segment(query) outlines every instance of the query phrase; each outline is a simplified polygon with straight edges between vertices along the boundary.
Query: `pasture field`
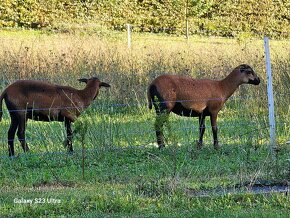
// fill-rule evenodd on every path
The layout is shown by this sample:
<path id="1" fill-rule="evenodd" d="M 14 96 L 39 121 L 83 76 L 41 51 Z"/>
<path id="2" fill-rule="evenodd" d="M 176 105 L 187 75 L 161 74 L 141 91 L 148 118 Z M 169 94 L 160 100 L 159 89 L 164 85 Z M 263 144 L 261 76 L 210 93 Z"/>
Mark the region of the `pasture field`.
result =
<path id="1" fill-rule="evenodd" d="M 77 82 L 78 78 L 96 76 L 112 85 L 111 89 L 102 89 L 96 101 L 82 114 L 74 125 L 75 132 L 74 143 L 75 154 L 69 156 L 63 146 L 65 135 L 63 123 L 54 122 L 50 123 L 29 121 L 26 134 L 31 153 L 25 155 L 16 139 L 15 147 L 17 158 L 9 159 L 6 142 L 10 120 L 6 107 L 3 106 L 4 114 L 0 126 L 0 217 L 59 217 L 64 216 L 105 217 L 289 217 L 290 203 L 289 194 L 277 193 L 262 194 L 242 193 L 226 193 L 227 188 L 238 189 L 245 186 L 289 185 L 290 178 L 289 169 L 290 148 L 288 142 L 290 137 L 290 41 L 270 41 L 274 81 L 275 109 L 277 128 L 277 147 L 273 153 L 269 153 L 269 127 L 268 120 L 265 64 L 262 39 L 230 39 L 192 36 L 188 41 L 181 37 L 146 34 L 133 34 L 132 49 L 127 49 L 126 34 L 118 32 L 107 32 L 100 34 L 49 34 L 38 31 L 1 31 L 0 36 L 0 91 L 16 79 L 39 79 L 80 88 L 84 85 Z M 167 147 L 161 151 L 156 148 L 154 126 L 155 112 L 147 108 L 146 89 L 152 79 L 165 72 L 190 75 L 199 78 L 222 79 L 235 67 L 242 63 L 247 63 L 253 67 L 262 80 L 259 86 L 244 85 L 238 89 L 219 114 L 219 137 L 222 148 L 218 151 L 213 150 L 211 129 L 208 118 L 206 123 L 205 144 L 201 150 L 196 150 L 196 141 L 198 137 L 198 119 L 170 115 L 170 125 L 166 129 Z M 16 203 L 22 199 L 34 201 L 30 203 Z"/>

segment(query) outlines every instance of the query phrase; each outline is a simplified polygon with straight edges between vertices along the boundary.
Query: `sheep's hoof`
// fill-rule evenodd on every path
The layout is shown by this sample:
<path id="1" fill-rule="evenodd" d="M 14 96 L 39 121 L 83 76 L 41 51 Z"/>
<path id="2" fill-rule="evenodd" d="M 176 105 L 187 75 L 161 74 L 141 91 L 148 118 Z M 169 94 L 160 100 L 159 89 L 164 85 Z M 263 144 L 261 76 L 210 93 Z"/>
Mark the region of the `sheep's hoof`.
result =
<path id="1" fill-rule="evenodd" d="M 216 150 L 218 150 L 222 147 L 218 144 L 214 144 L 214 149 Z"/>
<path id="2" fill-rule="evenodd" d="M 23 150 L 25 151 L 23 152 L 29 152 L 30 150 L 28 146 L 26 145 Z"/>
<path id="3" fill-rule="evenodd" d="M 68 140 L 66 138 L 63 142 L 64 149 L 65 148 L 66 148 L 68 144 Z"/>
<path id="4" fill-rule="evenodd" d="M 199 141 L 196 141 L 196 146 L 199 151 L 201 149 L 203 145 L 203 143 Z"/>
<path id="5" fill-rule="evenodd" d="M 10 156 L 9 157 L 10 160 L 16 159 L 20 156 L 16 155 L 18 156 L 12 155 Z"/>
<path id="6" fill-rule="evenodd" d="M 70 150 L 68 151 L 68 155 L 73 155 L 74 153 L 74 151 Z"/>

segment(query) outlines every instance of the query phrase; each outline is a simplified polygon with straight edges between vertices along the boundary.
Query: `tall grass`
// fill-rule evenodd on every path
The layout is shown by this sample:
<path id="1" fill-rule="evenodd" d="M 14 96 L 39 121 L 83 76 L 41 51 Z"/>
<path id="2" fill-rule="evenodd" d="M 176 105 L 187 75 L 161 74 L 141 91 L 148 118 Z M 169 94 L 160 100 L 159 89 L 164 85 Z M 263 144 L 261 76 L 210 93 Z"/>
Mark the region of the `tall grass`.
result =
<path id="1" fill-rule="evenodd" d="M 131 49 L 127 48 L 125 35 L 118 33 L 106 38 L 99 38 L 94 35 L 73 35 L 59 34 L 55 35 L 37 34 L 26 35 L 20 32 L 16 34 L 1 34 L 0 68 L 2 78 L 9 80 L 34 78 L 39 79 L 45 79 L 55 82 L 64 82 L 75 85 L 75 78 L 97 74 L 101 79 L 109 81 L 113 84 L 111 95 L 123 102 L 130 101 L 137 98 L 143 102 L 146 87 L 153 78 L 162 73 L 179 73 L 188 74 L 198 78 L 202 77 L 219 79 L 225 76 L 234 67 L 242 63 L 247 63 L 253 66 L 262 79 L 262 84 L 256 93 L 264 95 L 264 86 L 266 81 L 263 46 L 263 41 L 256 39 L 241 41 L 230 39 L 192 37 L 188 42 L 182 38 L 145 35 L 139 35 L 133 36 L 133 45 Z M 289 77 L 289 41 L 274 42 L 271 51 L 275 78 L 274 83 L 275 93 L 285 92 L 287 87 L 281 86 L 280 82 L 284 81 L 287 86 Z"/>

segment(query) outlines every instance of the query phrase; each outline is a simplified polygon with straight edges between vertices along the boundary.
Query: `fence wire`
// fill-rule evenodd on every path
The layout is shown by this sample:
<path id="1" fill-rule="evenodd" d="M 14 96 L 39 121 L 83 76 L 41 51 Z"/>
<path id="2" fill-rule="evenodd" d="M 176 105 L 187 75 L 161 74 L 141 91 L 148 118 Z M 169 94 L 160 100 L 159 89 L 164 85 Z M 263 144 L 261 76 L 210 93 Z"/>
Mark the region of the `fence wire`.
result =
<path id="1" fill-rule="evenodd" d="M 187 100 L 167 101 L 154 101 L 155 104 L 160 104 L 175 103 L 173 102 L 179 103 L 198 102 L 203 101 L 201 102 L 208 101 L 220 101 L 235 100 L 239 99 L 240 100 L 250 100 L 257 99 L 257 96 L 253 96 L 248 95 L 244 96 L 231 96 L 228 98 L 202 98 Z M 45 108 L 43 107 L 39 108 L 35 108 L 17 109 L 7 110 L 9 113 L 18 112 L 25 112 L 42 111 L 61 110 L 71 110 L 69 109 L 83 110 L 86 108 L 84 107 L 69 106 L 61 107 L 52 107 L 54 106 Z M 108 109 L 112 108 L 125 107 L 132 107 L 136 108 L 140 107 L 144 107 L 148 106 L 148 102 L 146 103 L 134 102 L 136 103 L 119 103 L 107 104 L 105 107 Z M 286 97 L 290 96 L 290 93 L 288 93 L 276 94 L 278 93 L 274 94 L 275 97 L 279 96 L 280 97 Z M 102 105 L 97 105 L 94 107 L 99 108 L 104 108 L 104 106 Z M 5 110 L 1 109 L 0 112 L 4 112 Z M 266 95 L 265 97 L 262 98 L 266 98 Z"/>

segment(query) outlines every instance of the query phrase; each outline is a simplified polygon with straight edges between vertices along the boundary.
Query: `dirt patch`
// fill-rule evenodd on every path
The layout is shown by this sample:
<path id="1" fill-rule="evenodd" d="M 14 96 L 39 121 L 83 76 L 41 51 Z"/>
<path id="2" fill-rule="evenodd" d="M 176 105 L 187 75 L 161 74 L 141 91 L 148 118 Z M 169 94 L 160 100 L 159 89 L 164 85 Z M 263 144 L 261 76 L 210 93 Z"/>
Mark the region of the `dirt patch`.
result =
<path id="1" fill-rule="evenodd" d="M 33 184 L 33 188 L 36 189 L 42 190 L 47 189 L 58 189 L 71 188 L 75 187 L 75 183 L 74 183 L 70 181 L 56 181 L 52 182 L 44 181 L 40 181 L 40 182 Z"/>
<path id="2" fill-rule="evenodd" d="M 248 194 L 246 193 L 255 194 L 261 194 L 280 193 L 284 193 L 289 196 L 290 190 L 290 182 L 288 181 L 277 182 L 261 181 L 263 182 L 250 183 L 252 182 L 247 182 L 243 184 L 236 185 L 233 187 L 219 187 L 214 189 L 202 190 L 186 189 L 186 193 L 191 196 L 201 197 L 218 196 L 223 196 L 229 194 Z"/>
<path id="3" fill-rule="evenodd" d="M 43 182 L 39 182 L 32 185 L 32 187 L 19 187 L 13 188 L 5 186 L 0 188 L 0 192 L 3 193 L 9 193 L 14 192 L 12 193 L 24 192 L 43 191 L 49 191 L 67 189 L 73 189 L 77 187 L 77 185 L 72 182 L 67 181 L 53 182 L 41 181 Z"/>

